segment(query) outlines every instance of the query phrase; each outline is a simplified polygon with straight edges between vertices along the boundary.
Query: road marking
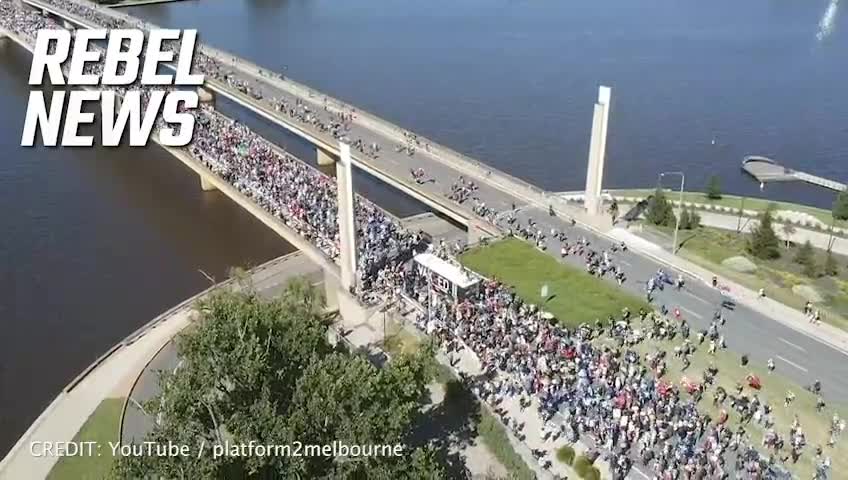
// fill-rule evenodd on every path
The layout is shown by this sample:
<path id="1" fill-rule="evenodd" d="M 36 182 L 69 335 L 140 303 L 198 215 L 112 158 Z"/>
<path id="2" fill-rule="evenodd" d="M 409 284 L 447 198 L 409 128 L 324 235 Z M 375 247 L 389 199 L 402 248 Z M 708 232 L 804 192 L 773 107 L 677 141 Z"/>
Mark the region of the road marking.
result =
<path id="1" fill-rule="evenodd" d="M 809 371 L 805 368 L 781 356 L 778 355 L 775 357 L 789 364 L 806 373 Z"/>
<path id="2" fill-rule="evenodd" d="M 689 314 L 699 319 L 703 319 L 702 315 L 699 314 L 685 307 L 682 307 L 681 305 L 680 309 Z"/>
<path id="3" fill-rule="evenodd" d="M 683 291 L 691 297 L 705 304 L 710 305 L 710 302 L 707 301 L 701 298 L 690 291 L 689 290 L 685 290 Z"/>
<path id="4" fill-rule="evenodd" d="M 807 351 L 803 348 L 783 338 L 779 337 L 777 339 L 784 343 L 802 352 L 806 352 Z"/>
<path id="5" fill-rule="evenodd" d="M 619 263 L 628 267 L 632 267 L 632 264 L 624 260 L 618 260 L 618 264 Z"/>

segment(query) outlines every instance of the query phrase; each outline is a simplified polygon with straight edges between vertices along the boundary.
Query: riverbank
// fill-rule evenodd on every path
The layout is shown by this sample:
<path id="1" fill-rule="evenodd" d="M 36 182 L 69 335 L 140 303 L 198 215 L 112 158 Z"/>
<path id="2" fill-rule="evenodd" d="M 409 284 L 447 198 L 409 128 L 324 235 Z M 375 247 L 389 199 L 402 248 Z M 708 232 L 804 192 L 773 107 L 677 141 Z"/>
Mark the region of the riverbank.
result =
<path id="1" fill-rule="evenodd" d="M 51 455 L 38 457 L 31 455 L 29 446 L 36 442 L 52 442 L 69 440 L 77 436 L 85 424 L 105 399 L 127 398 L 139 375 L 158 351 L 191 322 L 193 305 L 199 299 L 215 290 L 232 284 L 232 279 L 209 288 L 163 313 L 116 345 L 70 383 L 42 413 L 22 436 L 0 463 L 0 480 L 35 479 L 47 477 L 60 459 Z M 255 281 L 263 281 L 266 288 L 272 288 L 275 277 L 280 283 L 301 273 L 290 267 L 289 260 L 299 258 L 303 254 L 296 252 L 267 262 L 249 272 Z M 80 458 L 70 458 L 61 460 L 70 465 L 61 467 L 61 471 L 70 472 L 78 471 L 73 464 Z M 113 438 L 118 439 L 119 432 L 116 428 Z M 99 428 L 91 431 L 100 432 Z"/>

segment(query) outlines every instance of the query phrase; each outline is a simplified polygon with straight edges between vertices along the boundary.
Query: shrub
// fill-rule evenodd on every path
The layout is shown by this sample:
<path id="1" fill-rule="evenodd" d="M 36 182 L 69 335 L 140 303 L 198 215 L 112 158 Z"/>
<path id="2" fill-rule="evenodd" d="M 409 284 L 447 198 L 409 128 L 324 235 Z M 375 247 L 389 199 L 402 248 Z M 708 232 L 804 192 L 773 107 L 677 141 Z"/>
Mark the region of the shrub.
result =
<path id="1" fill-rule="evenodd" d="M 567 445 L 559 448 L 556 453 L 556 457 L 559 461 L 568 465 L 572 465 L 574 461 L 575 456 L 575 452 L 573 448 Z"/>
<path id="2" fill-rule="evenodd" d="M 589 468 L 581 478 L 588 480 L 600 480 L 601 476 L 600 472 L 598 468 L 591 465 Z"/>
<path id="3" fill-rule="evenodd" d="M 746 249 L 752 256 L 762 259 L 775 259 L 780 257 L 779 245 L 780 241 L 773 229 L 772 224 L 772 207 L 770 206 L 758 217 L 759 223 L 750 236 Z"/>
<path id="4" fill-rule="evenodd" d="M 707 197 L 713 200 L 717 200 L 722 198 L 722 193 L 720 185 L 720 181 L 718 176 L 713 175 L 709 180 L 707 187 Z"/>
<path id="5" fill-rule="evenodd" d="M 585 476 L 590 469 L 594 468 L 591 461 L 586 457 L 582 455 L 577 456 L 573 463 L 573 468 L 575 472 L 581 478 L 586 478 Z"/>

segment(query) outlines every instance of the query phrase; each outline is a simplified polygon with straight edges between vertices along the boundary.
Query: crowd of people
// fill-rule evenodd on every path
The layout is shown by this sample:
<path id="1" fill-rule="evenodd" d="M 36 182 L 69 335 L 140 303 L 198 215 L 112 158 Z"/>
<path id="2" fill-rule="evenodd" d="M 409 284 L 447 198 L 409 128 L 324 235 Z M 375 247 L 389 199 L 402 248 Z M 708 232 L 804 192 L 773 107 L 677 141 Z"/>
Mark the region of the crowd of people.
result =
<path id="1" fill-rule="evenodd" d="M 797 461 L 803 455 L 813 455 L 818 479 L 829 478 L 831 459 L 821 447 L 806 444 L 803 427 L 798 420 L 789 431 L 781 435 L 774 423 L 774 406 L 760 399 L 753 388 L 728 392 L 717 384 L 718 369 L 711 363 L 700 378 L 685 378 L 678 387 L 664 380 L 670 360 L 662 349 L 640 355 L 637 344 L 649 339 L 660 339 L 677 344 L 672 353 L 686 371 L 689 358 L 700 348 L 712 353 L 726 345 L 720 329 L 725 320 L 719 316 L 690 339 L 690 328 L 677 311 L 629 312 L 568 330 L 535 306 L 524 303 L 514 292 L 496 280 L 485 280 L 477 293 L 458 301 L 427 288 L 426 274 L 409 267 L 396 278 L 406 296 L 424 307 L 415 320 L 418 328 L 438 338 L 449 353 L 468 348 L 479 360 L 487 374 L 477 381 L 476 391 L 493 406 L 520 439 L 522 427 L 497 408 L 505 396 L 518 396 L 523 406 L 535 397 L 540 416 L 546 423 L 543 438 L 565 436 L 573 443 L 581 437 L 606 454 L 615 478 L 625 478 L 635 462 L 656 479 L 766 479 L 789 478 L 783 464 Z M 608 252 L 594 252 L 585 241 L 575 242 L 584 248 L 573 253 L 585 257 L 590 275 L 602 268 L 616 272 Z M 728 412 L 736 412 L 745 424 L 752 422 L 765 431 L 762 444 L 756 446 L 746 428 L 730 427 Z M 697 403 L 710 392 L 720 415 L 714 419 L 698 410 Z M 546 235 L 531 223 L 514 231 L 529 240 Z M 832 423 L 830 448 L 845 429 L 845 421 L 835 416 Z M 451 261 L 451 248 L 436 248 L 432 251 Z M 561 239 L 565 233 L 550 233 Z"/>
<path id="2" fill-rule="evenodd" d="M 646 338 L 683 339 L 673 355 L 685 360 L 707 340 L 712 351 L 723 346 L 719 318 L 692 343 L 687 325 L 665 311 L 655 313 L 623 311 L 620 316 L 573 329 L 565 329 L 496 280 L 486 280 L 476 294 L 456 302 L 447 296 L 433 292 L 408 261 L 415 252 L 428 248 L 422 235 L 405 231 L 396 220 L 360 196 L 355 198 L 359 292 L 399 288 L 427 308 L 417 321 L 421 329 L 441 339 L 448 351 L 470 348 L 488 373 L 477 385 L 478 394 L 495 404 L 506 395 L 535 398 L 540 414 L 552 430 L 571 439 L 586 438 L 607 455 L 616 479 L 626 476 L 634 462 L 649 468 L 657 479 L 740 478 L 761 479 L 776 478 L 780 461 L 796 461 L 803 454 L 815 455 L 821 478 L 826 478 L 831 461 L 819 446 L 808 447 L 800 421 L 783 437 L 771 422 L 773 406 L 741 391 L 727 392 L 714 387 L 713 402 L 722 409 L 733 410 L 763 426 L 767 432 L 762 446 L 773 452 L 769 458 L 758 453 L 745 430 L 730 428 L 726 414 L 714 419 L 698 411 L 696 401 L 714 385 L 718 370 L 711 366 L 702 377 L 683 386 L 690 396 L 662 379 L 668 360 L 663 350 L 642 355 L 633 347 Z M 332 260 L 340 255 L 336 182 L 253 133 L 247 126 L 226 117 L 207 105 L 195 110 L 198 127 L 188 152 L 219 176 L 313 244 Z M 590 275 L 613 276 L 622 283 L 626 274 L 612 259 L 618 247 L 598 251 L 584 238 L 569 239 L 565 232 L 546 232 L 531 219 L 523 225 L 513 216 L 506 218 L 510 233 L 545 249 L 551 237 L 559 242 L 561 256 L 581 256 Z M 380 147 L 347 137 L 352 116 L 328 111 L 322 120 L 308 105 L 274 99 L 276 109 L 375 156 Z M 1 25 L 32 40 L 39 29 L 58 27 L 49 20 L 10 1 L 0 4 Z M 71 0 L 44 0 L 49 3 L 106 28 L 139 28 Z M 448 195 L 460 204 L 472 198 L 476 214 L 495 220 L 496 213 L 473 196 L 477 186 L 461 177 Z M 262 96 L 248 85 L 238 83 L 218 61 L 200 52 L 195 58 L 205 74 L 227 81 L 246 93 Z M 845 427 L 844 420 L 834 418 L 833 444 Z M 450 249 L 442 245 L 428 247 L 447 259 Z M 410 153 L 418 139 L 408 137 Z M 612 342 L 598 342 L 602 336 Z"/>
<path id="3" fill-rule="evenodd" d="M 204 105 L 193 112 L 198 126 L 188 150 L 192 156 L 322 251 L 328 258 L 338 259 L 340 246 L 336 181 L 311 167 L 257 135 L 245 125 L 224 116 L 210 106 Z M 399 222 L 374 204 L 357 195 L 354 202 L 357 255 L 358 293 L 366 292 L 384 269 L 409 259 L 413 251 L 423 240 L 420 234 L 407 231 L 400 226 Z M 4 26 L 33 40 L 38 30 L 44 28 L 60 28 L 54 22 L 32 10 L 11 2 L 4 2 L 0 7 Z M 113 87 L 121 96 L 129 89 L 141 90 L 143 106 L 149 98 L 149 90 L 138 85 Z M 103 61 L 85 65 L 86 73 L 102 74 Z M 63 0 L 50 0 L 63 5 L 76 6 L 75 2 Z M 160 115 L 155 123 L 158 129 L 166 126 Z M 81 8 L 74 13 L 89 12 L 89 8 Z M 99 14 L 96 18 L 85 17 L 95 21 L 103 20 Z"/>

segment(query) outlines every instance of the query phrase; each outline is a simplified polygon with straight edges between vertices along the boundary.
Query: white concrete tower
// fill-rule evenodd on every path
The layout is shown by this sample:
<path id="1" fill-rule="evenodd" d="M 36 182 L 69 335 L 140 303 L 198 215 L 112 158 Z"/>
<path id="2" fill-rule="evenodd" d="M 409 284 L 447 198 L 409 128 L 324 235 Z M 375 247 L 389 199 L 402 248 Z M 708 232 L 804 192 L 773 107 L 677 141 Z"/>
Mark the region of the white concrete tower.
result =
<path id="1" fill-rule="evenodd" d="M 584 204 L 588 213 L 594 215 L 602 214 L 602 201 L 601 197 L 604 168 L 606 144 L 608 129 L 609 112 L 611 96 L 611 87 L 599 86 L 598 100 L 594 106 L 592 129 L 589 152 Z"/>
<path id="2" fill-rule="evenodd" d="M 354 202 L 352 180 L 352 164 L 349 144 L 339 142 L 340 159 L 336 163 L 336 169 L 338 204 L 338 216 L 340 239 L 341 286 L 348 291 L 356 283 L 356 252 L 354 210 Z"/>

